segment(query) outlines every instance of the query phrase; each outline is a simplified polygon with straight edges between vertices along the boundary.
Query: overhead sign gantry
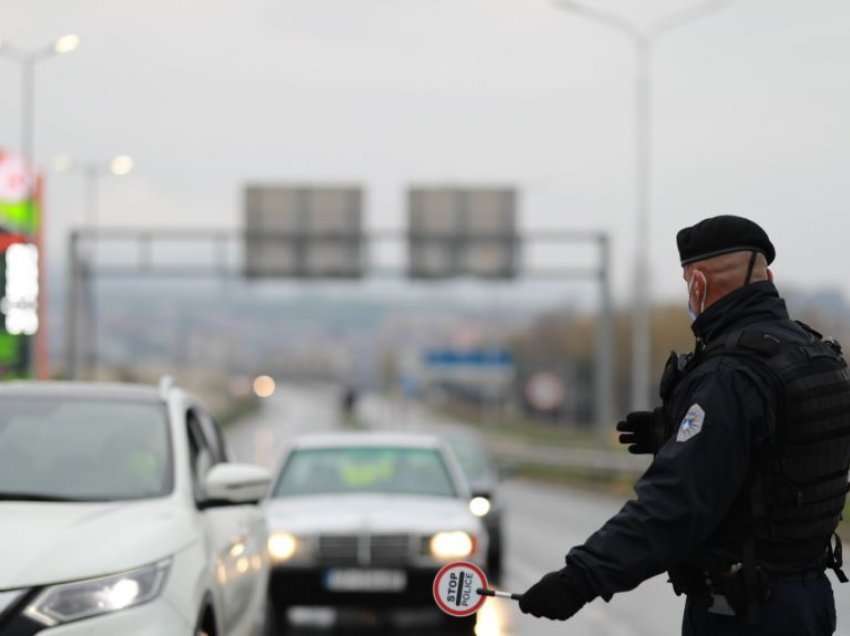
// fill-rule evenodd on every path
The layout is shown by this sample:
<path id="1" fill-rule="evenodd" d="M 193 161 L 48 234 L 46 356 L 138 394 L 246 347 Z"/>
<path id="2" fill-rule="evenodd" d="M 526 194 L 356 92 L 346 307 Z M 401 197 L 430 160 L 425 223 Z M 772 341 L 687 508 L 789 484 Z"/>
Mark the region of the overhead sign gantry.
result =
<path id="1" fill-rule="evenodd" d="M 351 184 L 312 184 L 252 183 L 244 189 L 244 222 L 242 230 L 223 229 L 105 228 L 77 230 L 71 234 L 66 330 L 67 375 L 77 378 L 86 362 L 95 367 L 96 323 L 85 307 L 93 288 L 92 278 L 112 276 L 237 277 L 249 280 L 356 280 L 383 274 L 419 282 L 470 278 L 505 282 L 519 278 L 551 281 L 588 280 L 599 288 L 599 312 L 596 355 L 595 412 L 598 423 L 610 424 L 612 385 L 612 312 L 610 286 L 610 245 L 607 233 L 596 231 L 549 230 L 519 231 L 518 192 L 507 186 L 415 185 L 408 190 L 406 229 L 376 230 L 364 228 L 364 189 Z M 538 245 L 583 245 L 595 248 L 595 264 L 578 267 L 534 267 L 524 255 Z M 406 263 L 387 267 L 371 264 L 368 251 L 374 244 L 389 242 L 407 247 Z M 175 261 L 159 256 L 158 246 L 186 244 Z M 200 253 L 213 255 L 202 262 L 191 259 Z M 199 249 L 203 243 L 213 250 Z M 81 328 L 90 333 L 82 338 Z"/>

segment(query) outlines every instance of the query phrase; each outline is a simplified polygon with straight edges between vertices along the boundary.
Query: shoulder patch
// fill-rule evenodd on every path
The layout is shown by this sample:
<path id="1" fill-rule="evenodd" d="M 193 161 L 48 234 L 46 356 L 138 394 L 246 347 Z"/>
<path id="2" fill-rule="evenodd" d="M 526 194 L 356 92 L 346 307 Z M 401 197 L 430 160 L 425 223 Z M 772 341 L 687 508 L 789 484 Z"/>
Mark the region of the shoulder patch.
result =
<path id="1" fill-rule="evenodd" d="M 676 442 L 685 442 L 699 434 L 701 432 L 705 416 L 705 412 L 701 406 L 695 403 L 689 409 L 680 424 L 676 438 Z"/>

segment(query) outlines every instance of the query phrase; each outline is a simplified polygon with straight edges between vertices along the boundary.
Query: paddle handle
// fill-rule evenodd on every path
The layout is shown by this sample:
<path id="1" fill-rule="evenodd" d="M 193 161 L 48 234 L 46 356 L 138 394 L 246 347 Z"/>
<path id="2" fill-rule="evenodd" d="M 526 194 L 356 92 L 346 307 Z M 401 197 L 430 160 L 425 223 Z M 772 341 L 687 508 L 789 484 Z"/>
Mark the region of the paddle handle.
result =
<path id="1" fill-rule="evenodd" d="M 500 598 L 508 599 L 518 601 L 522 598 L 522 595 L 499 591 L 491 589 L 487 589 L 479 588 L 477 591 L 478 594 L 482 596 Z"/>

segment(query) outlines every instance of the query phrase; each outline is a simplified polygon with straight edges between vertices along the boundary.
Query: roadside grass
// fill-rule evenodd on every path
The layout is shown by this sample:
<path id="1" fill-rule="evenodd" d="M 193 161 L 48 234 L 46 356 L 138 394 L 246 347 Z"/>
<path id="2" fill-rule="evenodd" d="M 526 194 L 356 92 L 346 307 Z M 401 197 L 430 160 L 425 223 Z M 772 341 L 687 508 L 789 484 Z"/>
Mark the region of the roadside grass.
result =
<path id="1" fill-rule="evenodd" d="M 479 433 L 487 438 L 504 440 L 525 445 L 552 448 L 570 448 L 608 450 L 620 448 L 612 425 L 610 435 L 601 436 L 590 430 L 567 422 L 548 422 L 512 414 L 487 411 L 459 404 L 453 404 L 440 409 L 441 414 Z M 633 494 L 633 486 L 640 473 L 603 470 L 519 461 L 496 455 L 495 459 L 511 476 L 554 485 L 566 486 L 619 497 L 627 497 Z"/>
<path id="2" fill-rule="evenodd" d="M 633 487 L 638 475 L 613 471 L 603 471 L 526 463 L 511 465 L 510 471 L 513 477 L 535 481 L 554 485 L 572 487 L 618 497 L 627 497 L 633 494 Z"/>
<path id="3" fill-rule="evenodd" d="M 610 434 L 602 437 L 590 430 L 568 422 L 547 422 L 539 420 L 461 405 L 452 405 L 440 408 L 441 413 L 470 427 L 485 435 L 493 435 L 535 445 L 558 446 L 577 448 L 612 448 L 617 446 L 613 426 Z"/>

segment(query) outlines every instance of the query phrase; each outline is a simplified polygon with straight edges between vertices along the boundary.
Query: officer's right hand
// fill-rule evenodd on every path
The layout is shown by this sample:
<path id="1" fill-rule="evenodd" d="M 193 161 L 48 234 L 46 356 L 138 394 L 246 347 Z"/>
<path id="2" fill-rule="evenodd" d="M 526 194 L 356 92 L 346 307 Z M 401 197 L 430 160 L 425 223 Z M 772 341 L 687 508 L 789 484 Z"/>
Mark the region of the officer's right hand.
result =
<path id="1" fill-rule="evenodd" d="M 629 413 L 624 421 L 620 421 L 617 425 L 617 430 L 622 434 L 618 437 L 620 443 L 628 446 L 629 452 L 633 454 L 655 454 L 666 441 L 668 434 L 668 428 L 664 411 L 660 407 L 652 411 L 640 411 Z"/>
<path id="2" fill-rule="evenodd" d="M 570 618 L 584 606 L 588 598 L 586 591 L 582 590 L 576 585 L 575 576 L 568 567 L 562 570 L 549 573 L 524 593 L 519 600 L 519 607 L 522 612 L 540 618 L 563 621 Z"/>

